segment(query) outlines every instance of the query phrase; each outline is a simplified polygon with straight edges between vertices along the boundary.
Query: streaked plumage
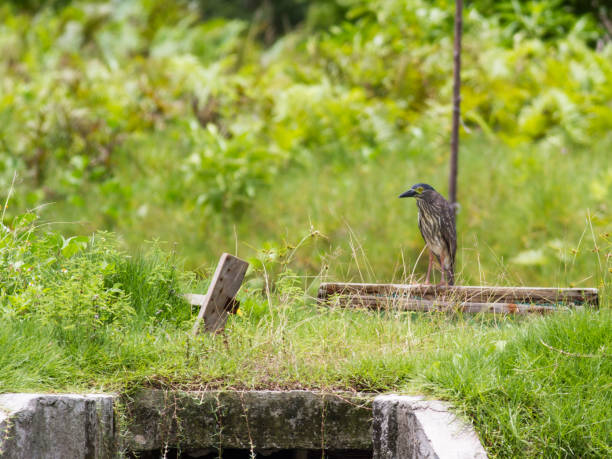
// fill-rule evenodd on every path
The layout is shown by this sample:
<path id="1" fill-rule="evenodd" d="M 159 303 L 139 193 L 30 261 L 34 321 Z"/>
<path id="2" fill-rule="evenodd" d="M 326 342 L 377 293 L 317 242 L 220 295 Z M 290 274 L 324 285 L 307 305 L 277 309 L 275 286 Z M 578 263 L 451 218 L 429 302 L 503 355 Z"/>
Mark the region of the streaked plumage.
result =
<path id="1" fill-rule="evenodd" d="M 418 213 L 418 226 L 430 252 L 429 263 L 426 282 L 429 281 L 433 253 L 441 267 L 443 281 L 450 285 L 454 284 L 454 268 L 456 249 L 456 238 L 455 215 L 453 206 L 431 186 L 423 183 L 413 185 L 408 191 L 399 196 L 400 198 L 407 197 L 415 197 L 417 201 Z"/>

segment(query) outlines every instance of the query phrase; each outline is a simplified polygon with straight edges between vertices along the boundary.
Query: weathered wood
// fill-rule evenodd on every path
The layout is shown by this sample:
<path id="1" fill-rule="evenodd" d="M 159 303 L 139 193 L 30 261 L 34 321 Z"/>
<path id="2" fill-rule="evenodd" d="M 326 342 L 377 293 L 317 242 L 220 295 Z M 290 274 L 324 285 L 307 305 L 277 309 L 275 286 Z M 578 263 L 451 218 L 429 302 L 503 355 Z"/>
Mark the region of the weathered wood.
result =
<path id="1" fill-rule="evenodd" d="M 218 264 L 207 293 L 206 295 L 190 294 L 185 295 L 190 304 L 201 305 L 198 316 L 192 330 L 193 335 L 198 333 L 200 323 L 203 318 L 205 330 L 209 332 L 216 332 L 222 329 L 225 325 L 228 314 L 236 311 L 239 303 L 234 297 L 240 288 L 249 264 L 245 261 L 226 253 L 223 253 Z"/>
<path id="2" fill-rule="evenodd" d="M 204 301 L 207 295 L 197 294 L 188 293 L 183 295 L 183 296 L 189 304 L 196 306 L 200 306 Z M 228 305 L 228 312 L 232 314 L 238 310 L 240 306 L 240 301 L 234 298 L 232 298 Z"/>
<path id="3" fill-rule="evenodd" d="M 564 288 L 521 287 L 467 286 L 446 286 L 411 284 L 374 284 L 352 283 L 324 283 L 320 286 L 318 296 L 320 300 L 324 300 L 333 295 L 351 295 L 379 297 L 384 302 L 386 297 L 395 298 L 425 300 L 443 300 L 450 302 L 492 303 L 555 304 L 564 304 L 568 306 L 583 305 L 598 306 L 598 290 L 593 288 Z"/>
<path id="4" fill-rule="evenodd" d="M 374 309 L 385 310 L 383 309 L 406 311 L 416 311 L 429 312 L 433 311 L 479 313 L 480 312 L 488 312 L 509 314 L 550 313 L 559 310 L 559 307 L 518 303 L 486 302 L 447 301 L 443 300 L 424 300 L 404 298 L 399 297 L 395 298 L 379 296 L 342 295 L 328 298 L 329 305 L 344 307 Z"/>

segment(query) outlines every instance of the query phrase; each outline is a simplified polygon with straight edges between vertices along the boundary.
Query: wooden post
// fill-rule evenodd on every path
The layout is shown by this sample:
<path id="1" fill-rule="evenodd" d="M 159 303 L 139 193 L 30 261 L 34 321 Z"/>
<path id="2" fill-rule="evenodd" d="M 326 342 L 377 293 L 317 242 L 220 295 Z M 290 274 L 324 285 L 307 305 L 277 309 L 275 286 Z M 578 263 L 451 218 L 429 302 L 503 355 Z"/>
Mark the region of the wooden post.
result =
<path id="1" fill-rule="evenodd" d="M 453 94 L 452 130 L 451 141 L 451 154 L 449 178 L 449 200 L 451 204 L 455 204 L 457 200 L 458 151 L 459 141 L 460 101 L 461 101 L 460 92 L 461 47 L 462 31 L 462 18 L 463 0 L 456 0 L 456 8 L 454 26 L 454 45 Z"/>
<path id="2" fill-rule="evenodd" d="M 203 318 L 205 325 L 205 330 L 209 332 L 218 332 L 224 328 L 229 313 L 235 313 L 238 308 L 238 301 L 234 298 L 240 288 L 249 264 L 245 261 L 224 252 L 220 259 L 212 279 L 206 295 L 189 294 L 185 295 L 186 299 L 192 304 L 201 306 L 198 316 L 192 330 L 194 336 L 198 333 L 200 324 Z"/>

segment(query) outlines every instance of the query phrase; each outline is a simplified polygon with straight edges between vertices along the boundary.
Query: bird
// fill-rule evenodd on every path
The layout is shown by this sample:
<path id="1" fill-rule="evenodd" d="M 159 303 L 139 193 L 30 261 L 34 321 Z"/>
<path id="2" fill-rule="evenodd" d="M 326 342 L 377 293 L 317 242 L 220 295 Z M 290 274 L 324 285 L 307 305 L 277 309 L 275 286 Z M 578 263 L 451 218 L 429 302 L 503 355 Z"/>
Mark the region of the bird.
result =
<path id="1" fill-rule="evenodd" d="M 402 194 L 398 198 L 415 197 L 418 210 L 418 225 L 422 236 L 429 250 L 429 264 L 425 283 L 429 283 L 430 273 L 434 255 L 440 266 L 442 274 L 442 283 L 449 285 L 454 285 L 454 269 L 456 249 L 456 235 L 455 214 L 453 205 L 448 201 L 430 185 L 423 183 L 418 183 Z"/>

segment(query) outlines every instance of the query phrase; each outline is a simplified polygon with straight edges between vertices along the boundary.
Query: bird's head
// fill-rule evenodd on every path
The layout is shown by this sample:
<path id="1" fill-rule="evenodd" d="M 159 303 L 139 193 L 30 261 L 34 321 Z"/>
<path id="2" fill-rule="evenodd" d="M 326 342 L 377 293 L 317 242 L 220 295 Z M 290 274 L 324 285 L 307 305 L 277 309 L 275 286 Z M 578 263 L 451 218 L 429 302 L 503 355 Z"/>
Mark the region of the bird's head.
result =
<path id="1" fill-rule="evenodd" d="M 419 183 L 414 185 L 407 191 L 398 196 L 399 198 L 412 197 L 419 199 L 426 198 L 430 191 L 435 192 L 434 188 L 427 184 L 423 183 Z"/>

